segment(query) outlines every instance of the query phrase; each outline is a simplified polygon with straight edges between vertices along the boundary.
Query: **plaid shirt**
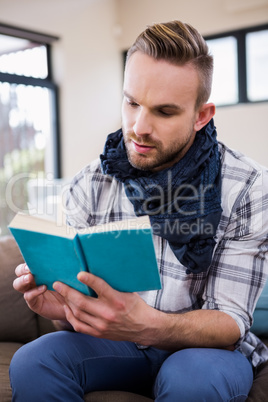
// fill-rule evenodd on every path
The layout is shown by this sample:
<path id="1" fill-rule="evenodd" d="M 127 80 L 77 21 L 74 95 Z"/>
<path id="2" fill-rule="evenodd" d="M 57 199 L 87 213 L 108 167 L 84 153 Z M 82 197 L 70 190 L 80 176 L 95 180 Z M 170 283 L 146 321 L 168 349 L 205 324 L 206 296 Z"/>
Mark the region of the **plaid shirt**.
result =
<path id="1" fill-rule="evenodd" d="M 266 280 L 268 273 L 267 255 L 268 243 L 268 171 L 261 167 L 253 161 L 219 143 L 222 162 L 222 214 L 215 238 L 216 244 L 211 265 L 207 272 L 196 274 L 186 274 L 185 269 L 175 257 L 166 240 L 154 235 L 154 242 L 162 285 L 162 289 L 158 291 L 140 292 L 140 296 L 151 306 L 159 310 L 169 313 L 183 313 L 198 309 L 210 309 L 222 311 L 231 316 L 239 326 L 241 335 L 236 347 L 244 354 L 252 360 L 253 365 L 257 366 L 264 361 L 268 360 L 268 350 L 257 337 L 249 331 L 255 306 Z M 76 175 L 71 185 L 67 200 L 67 223 L 81 230 L 86 227 L 129 218 L 135 216 L 133 207 L 126 195 L 122 184 L 115 179 L 102 173 L 99 160 L 96 160 Z"/>

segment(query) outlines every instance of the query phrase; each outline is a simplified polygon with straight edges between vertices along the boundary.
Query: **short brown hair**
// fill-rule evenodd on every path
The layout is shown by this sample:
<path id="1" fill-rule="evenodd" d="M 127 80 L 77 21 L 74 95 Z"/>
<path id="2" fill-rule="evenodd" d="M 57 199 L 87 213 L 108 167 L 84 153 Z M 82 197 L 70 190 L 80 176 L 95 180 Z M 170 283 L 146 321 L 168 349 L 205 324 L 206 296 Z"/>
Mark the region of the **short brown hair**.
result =
<path id="1" fill-rule="evenodd" d="M 139 51 L 152 57 L 158 60 L 165 60 L 176 65 L 184 65 L 190 62 L 197 71 L 199 75 L 199 80 L 200 84 L 196 102 L 196 108 L 207 102 L 211 93 L 211 89 L 213 70 L 213 58 L 209 53 L 208 47 L 204 39 L 198 31 L 190 25 L 179 21 L 172 21 L 165 23 L 160 23 L 149 26 L 139 35 L 134 43 L 128 51 L 127 56 L 127 62 L 133 53 Z"/>

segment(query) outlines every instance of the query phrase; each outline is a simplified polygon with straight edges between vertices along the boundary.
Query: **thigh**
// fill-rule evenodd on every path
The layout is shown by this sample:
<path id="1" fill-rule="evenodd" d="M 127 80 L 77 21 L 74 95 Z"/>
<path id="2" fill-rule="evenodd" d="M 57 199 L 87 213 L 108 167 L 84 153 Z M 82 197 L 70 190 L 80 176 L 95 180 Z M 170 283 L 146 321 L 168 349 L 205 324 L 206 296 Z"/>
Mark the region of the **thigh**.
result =
<path id="1" fill-rule="evenodd" d="M 252 385 L 253 379 L 253 372 L 252 367 L 248 360 L 238 351 L 233 352 L 219 349 L 198 348 L 196 349 L 186 349 L 175 353 L 168 357 L 163 364 L 158 374 L 155 384 L 155 397 L 157 402 L 167 401 L 193 402 L 209 402 L 220 401 L 225 402 L 229 401 L 236 402 L 245 401 Z"/>
<path id="2" fill-rule="evenodd" d="M 38 401 L 56 400 L 56 395 L 60 395 L 61 401 L 82 401 L 84 393 L 96 390 L 105 390 L 112 389 L 132 391 L 146 393 L 149 384 L 153 382 L 149 361 L 143 351 L 138 350 L 135 344 L 128 342 L 118 342 L 95 338 L 87 335 L 65 331 L 62 331 L 46 335 L 22 347 L 13 357 L 10 368 L 10 377 L 15 401 Z M 29 389 L 29 378 L 32 383 Z"/>

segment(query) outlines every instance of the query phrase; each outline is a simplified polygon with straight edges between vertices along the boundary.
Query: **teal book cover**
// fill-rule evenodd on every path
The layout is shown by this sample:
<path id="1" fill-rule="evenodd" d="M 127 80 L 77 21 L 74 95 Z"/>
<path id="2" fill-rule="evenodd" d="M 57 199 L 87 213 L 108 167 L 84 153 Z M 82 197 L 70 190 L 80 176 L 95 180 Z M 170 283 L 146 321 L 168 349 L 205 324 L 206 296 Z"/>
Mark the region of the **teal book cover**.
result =
<path id="1" fill-rule="evenodd" d="M 10 224 L 9 228 L 17 243 L 26 262 L 35 278 L 36 284 L 41 285 L 45 284 L 49 290 L 53 290 L 52 286 L 55 281 L 61 281 L 87 295 L 96 296 L 93 291 L 77 279 L 77 274 L 81 271 L 88 271 L 103 279 L 116 290 L 127 292 L 134 292 L 161 289 L 161 285 L 152 236 L 152 232 L 148 217 L 141 217 L 119 222 L 114 222 L 89 228 L 81 233 L 76 232 L 73 228 L 63 225 L 57 226 L 55 222 L 47 221 L 34 216 L 18 213 Z"/>

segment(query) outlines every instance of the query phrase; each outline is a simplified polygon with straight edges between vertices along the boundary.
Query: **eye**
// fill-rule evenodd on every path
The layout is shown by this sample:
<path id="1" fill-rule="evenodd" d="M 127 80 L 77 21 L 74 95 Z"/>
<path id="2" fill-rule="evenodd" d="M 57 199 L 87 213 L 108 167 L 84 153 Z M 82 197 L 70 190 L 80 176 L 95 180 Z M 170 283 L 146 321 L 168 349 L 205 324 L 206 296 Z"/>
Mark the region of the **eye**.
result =
<path id="1" fill-rule="evenodd" d="M 127 100 L 128 105 L 132 107 L 136 107 L 139 106 L 137 103 L 131 100 Z"/>
<path id="2" fill-rule="evenodd" d="M 174 115 L 174 111 L 170 111 L 163 109 L 159 109 L 158 111 L 159 115 L 160 115 L 164 117 L 170 117 Z"/>
<path id="3" fill-rule="evenodd" d="M 180 107 L 171 105 L 163 105 L 156 108 L 156 112 L 159 116 L 168 118 L 170 117 L 177 116 L 181 114 L 183 110 Z"/>
<path id="4" fill-rule="evenodd" d="M 164 116 L 169 116 L 172 114 L 163 110 L 159 110 L 159 114 L 160 114 Z"/>

